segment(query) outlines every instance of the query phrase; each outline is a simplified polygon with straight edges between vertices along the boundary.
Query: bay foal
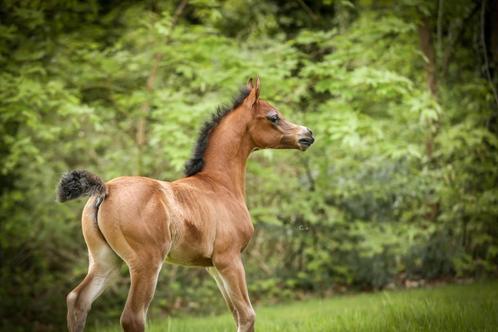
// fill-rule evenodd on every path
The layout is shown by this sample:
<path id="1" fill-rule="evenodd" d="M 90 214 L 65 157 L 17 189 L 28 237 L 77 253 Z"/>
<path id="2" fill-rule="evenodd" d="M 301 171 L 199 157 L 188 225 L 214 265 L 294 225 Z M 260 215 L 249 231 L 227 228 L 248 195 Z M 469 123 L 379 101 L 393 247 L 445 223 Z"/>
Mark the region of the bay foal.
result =
<path id="1" fill-rule="evenodd" d="M 235 320 L 239 332 L 254 331 L 255 313 L 249 300 L 241 254 L 251 238 L 254 230 L 245 201 L 245 172 L 247 158 L 253 150 L 267 148 L 291 148 L 306 150 L 314 141 L 311 130 L 287 121 L 277 109 L 259 98 L 260 82 L 258 78 L 255 82 L 251 79 L 230 108 L 220 110 L 203 127 L 192 158 L 187 164 L 184 178 L 171 182 L 136 176 L 117 178 L 105 183 L 98 177 L 83 170 L 72 171 L 62 176 L 58 189 L 58 200 L 64 201 L 87 195 L 91 196 L 85 205 L 82 215 L 82 228 L 89 254 L 89 269 L 85 279 L 67 295 L 67 322 L 69 331 L 83 331 L 90 306 L 117 273 L 120 259 L 125 261 L 129 268 L 131 279 L 131 285 L 125 307 L 121 317 L 122 328 L 126 331 L 144 331 L 147 311 L 154 294 L 159 273 L 164 261 L 183 265 L 205 267 L 215 280 Z"/>

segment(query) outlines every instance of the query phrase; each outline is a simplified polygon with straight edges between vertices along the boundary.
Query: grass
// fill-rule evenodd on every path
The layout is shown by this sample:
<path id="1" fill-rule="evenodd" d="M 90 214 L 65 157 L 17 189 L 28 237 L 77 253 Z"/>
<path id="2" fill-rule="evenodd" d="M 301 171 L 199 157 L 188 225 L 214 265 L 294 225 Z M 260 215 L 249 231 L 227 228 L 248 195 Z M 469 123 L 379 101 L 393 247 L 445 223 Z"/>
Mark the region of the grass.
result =
<path id="1" fill-rule="evenodd" d="M 430 288 L 380 292 L 376 293 L 338 296 L 333 298 L 309 300 L 278 305 L 256 307 L 257 317 L 256 330 L 265 332 L 330 331 L 436 331 L 498 331 L 498 281 L 464 285 L 447 285 Z M 234 332 L 235 328 L 230 315 L 226 314 L 221 316 L 168 318 L 149 322 L 148 331 L 169 331 L 182 332 L 220 331 Z M 96 328 L 96 331 L 120 331 L 118 321 L 115 328 Z"/>

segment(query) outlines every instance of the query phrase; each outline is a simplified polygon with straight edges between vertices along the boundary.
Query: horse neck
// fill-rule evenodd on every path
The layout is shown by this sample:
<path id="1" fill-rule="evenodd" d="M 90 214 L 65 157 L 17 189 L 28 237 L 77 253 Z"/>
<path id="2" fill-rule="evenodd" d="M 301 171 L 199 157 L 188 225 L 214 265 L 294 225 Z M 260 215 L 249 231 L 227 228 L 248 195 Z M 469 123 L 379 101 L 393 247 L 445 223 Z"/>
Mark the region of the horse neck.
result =
<path id="1" fill-rule="evenodd" d="M 226 115 L 215 129 L 210 135 L 208 145 L 204 157 L 204 167 L 200 174 L 206 176 L 227 188 L 233 193 L 240 198 L 245 199 L 245 180 L 246 162 L 250 153 L 254 146 L 248 134 L 247 127 L 250 116 L 246 109 L 242 106 Z"/>

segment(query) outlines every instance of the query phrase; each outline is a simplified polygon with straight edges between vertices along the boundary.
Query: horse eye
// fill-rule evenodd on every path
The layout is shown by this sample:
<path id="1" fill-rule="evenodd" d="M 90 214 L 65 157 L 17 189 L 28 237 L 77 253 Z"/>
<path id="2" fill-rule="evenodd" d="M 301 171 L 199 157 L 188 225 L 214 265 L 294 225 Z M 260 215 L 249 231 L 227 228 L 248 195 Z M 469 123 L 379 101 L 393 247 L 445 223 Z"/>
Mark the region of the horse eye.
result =
<path id="1" fill-rule="evenodd" d="M 273 114 L 271 115 L 270 115 L 266 118 L 269 120 L 273 123 L 275 124 L 279 121 L 279 117 L 278 114 Z"/>

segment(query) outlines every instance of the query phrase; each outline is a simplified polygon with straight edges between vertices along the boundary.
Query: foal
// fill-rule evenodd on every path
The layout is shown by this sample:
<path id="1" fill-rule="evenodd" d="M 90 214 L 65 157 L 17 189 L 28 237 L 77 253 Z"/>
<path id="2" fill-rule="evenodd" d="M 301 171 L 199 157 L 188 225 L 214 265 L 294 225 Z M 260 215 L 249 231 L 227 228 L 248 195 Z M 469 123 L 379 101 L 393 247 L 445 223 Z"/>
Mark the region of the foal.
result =
<path id="1" fill-rule="evenodd" d="M 118 270 L 120 257 L 129 266 L 131 285 L 125 307 L 121 317 L 121 324 L 124 331 L 144 331 L 147 311 L 154 294 L 159 273 L 164 261 L 190 266 L 205 267 L 215 280 L 235 320 L 239 332 L 254 331 L 255 313 L 249 300 L 241 254 L 251 238 L 254 230 L 245 201 L 245 167 L 247 158 L 252 151 L 262 148 L 291 148 L 305 150 L 314 142 L 311 130 L 287 121 L 278 110 L 265 101 L 259 99 L 260 78 L 254 84 L 251 78 L 231 108 L 219 111 L 203 127 L 192 158 L 187 164 L 185 170 L 186 177 L 173 182 L 167 182 L 138 176 L 117 178 L 105 183 L 98 177 L 88 172 L 80 170 L 71 171 L 61 178 L 58 189 L 58 198 L 61 202 L 85 195 L 91 196 L 85 205 L 82 215 L 82 229 L 89 253 L 89 269 L 85 279 L 67 295 L 67 322 L 69 331 L 83 331 L 87 315 L 92 303 L 101 293 Z"/>

